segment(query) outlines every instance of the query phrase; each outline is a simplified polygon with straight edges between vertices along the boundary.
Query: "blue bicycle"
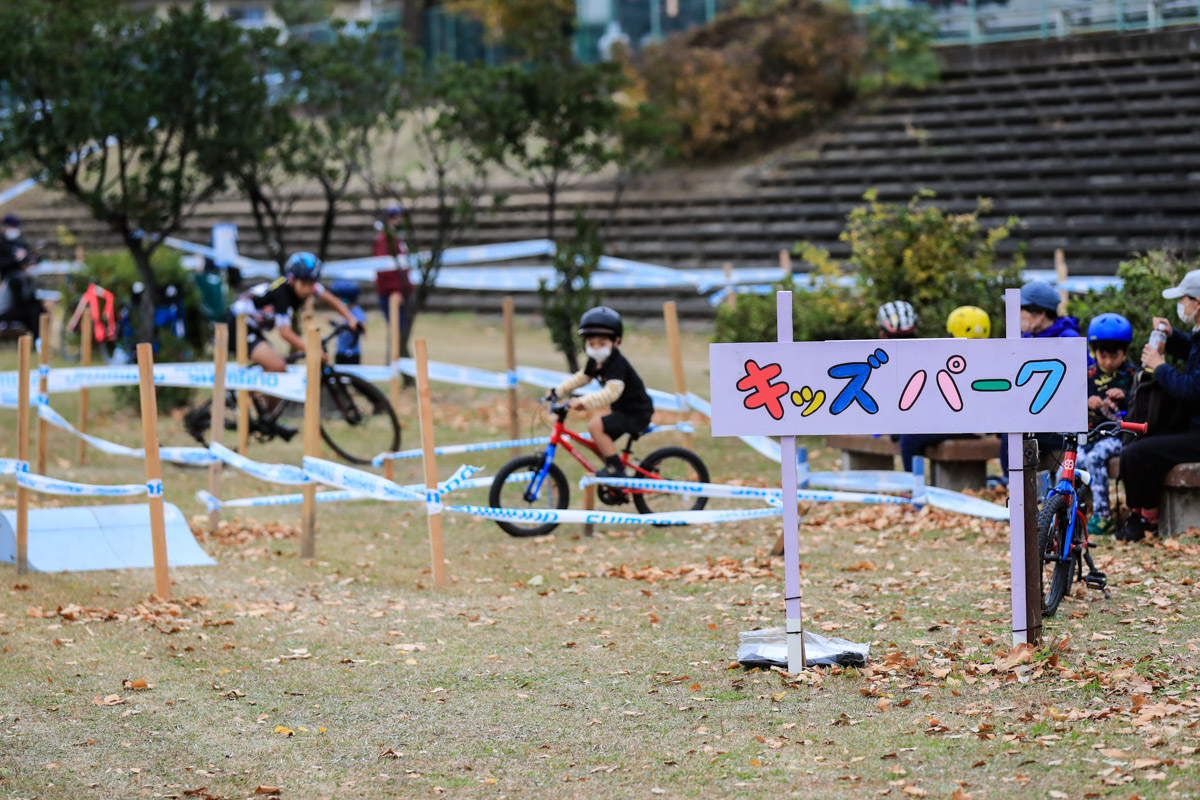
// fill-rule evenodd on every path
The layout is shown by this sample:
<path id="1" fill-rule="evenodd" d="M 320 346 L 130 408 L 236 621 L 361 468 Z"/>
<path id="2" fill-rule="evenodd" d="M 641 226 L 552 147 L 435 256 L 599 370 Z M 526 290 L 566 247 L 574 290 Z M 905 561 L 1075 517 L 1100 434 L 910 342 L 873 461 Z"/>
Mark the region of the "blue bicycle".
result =
<path id="1" fill-rule="evenodd" d="M 1038 540 L 1043 565 L 1041 579 L 1044 617 L 1053 616 L 1076 578 L 1090 587 L 1103 592 L 1108 598 L 1106 574 L 1096 569 L 1089 551 L 1088 520 L 1092 510 L 1090 482 L 1093 478 L 1084 469 L 1076 470 L 1077 451 L 1082 434 L 1064 434 L 1064 451 L 1061 463 L 1061 475 L 1058 484 L 1048 492 L 1037 518 Z M 1092 437 L 1112 436 L 1125 432 L 1145 434 L 1147 423 L 1112 421 L 1098 424 L 1088 435 Z M 1086 562 L 1089 572 L 1084 574 L 1082 564 Z M 1107 473 L 1095 479 L 1108 480 Z"/>

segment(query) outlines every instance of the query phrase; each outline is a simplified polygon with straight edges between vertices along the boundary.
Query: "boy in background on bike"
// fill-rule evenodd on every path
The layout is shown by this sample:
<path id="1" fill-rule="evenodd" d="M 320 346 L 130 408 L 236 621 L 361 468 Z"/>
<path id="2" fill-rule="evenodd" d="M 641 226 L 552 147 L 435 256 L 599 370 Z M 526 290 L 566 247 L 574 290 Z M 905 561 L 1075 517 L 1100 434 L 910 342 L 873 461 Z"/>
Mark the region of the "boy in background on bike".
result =
<path id="1" fill-rule="evenodd" d="M 365 328 L 367 317 L 363 310 L 357 303 L 360 292 L 360 286 L 355 281 L 342 279 L 332 282 L 329 288 L 332 293 L 345 304 L 354 318 Z M 338 335 L 335 359 L 335 364 L 349 364 L 354 365 L 361 364 L 361 336 L 354 331 L 343 331 Z"/>
<path id="2" fill-rule="evenodd" d="M 1106 421 L 1116 419 L 1127 409 L 1129 397 L 1136 377 L 1136 368 L 1125 358 L 1133 337 L 1132 326 L 1126 318 L 1116 313 L 1103 313 L 1092 319 L 1087 330 L 1087 338 L 1096 363 L 1088 369 L 1088 418 L 1089 428 Z M 1076 461 L 1090 474 L 1094 503 L 1094 511 L 1088 523 L 1088 532 L 1091 536 L 1113 534 L 1109 498 L 1108 460 L 1121 454 L 1121 437 L 1111 436 L 1090 440 L 1079 448 Z"/>
<path id="3" fill-rule="evenodd" d="M 322 262 L 312 253 L 300 252 L 290 256 L 284 267 L 284 275 L 269 283 L 259 284 L 243 294 L 231 305 L 226 322 L 233 326 L 238 315 L 245 315 L 247 323 L 247 347 L 251 362 L 268 372 L 286 372 L 287 365 L 285 360 L 265 336 L 271 330 L 278 329 L 280 336 L 294 351 L 302 353 L 306 350 L 304 341 L 292 328 L 293 313 L 302 308 L 309 297 L 313 297 L 342 316 L 353 329 L 363 332 L 366 328 L 333 293 L 326 291 L 319 281 Z M 288 440 L 297 430 L 291 427 L 276 422 L 276 434 Z M 235 353 L 235 337 L 230 337 L 229 350 Z"/>
<path id="4" fill-rule="evenodd" d="M 601 390 L 569 400 L 571 409 L 578 411 L 610 408 L 610 412 L 602 417 L 592 417 L 587 428 L 605 461 L 605 465 L 595 473 L 599 477 L 624 477 L 625 472 L 614 440 L 625 434 L 640 434 L 648 428 L 653 412 L 653 404 L 639 375 L 617 348 L 623 335 L 623 322 L 619 313 L 609 307 L 601 306 L 589 310 L 582 315 L 578 332 L 583 338 L 588 359 L 583 369 L 564 381 L 547 395 L 548 400 L 570 397 L 571 392 L 586 385 L 594 379 L 602 386 Z"/>

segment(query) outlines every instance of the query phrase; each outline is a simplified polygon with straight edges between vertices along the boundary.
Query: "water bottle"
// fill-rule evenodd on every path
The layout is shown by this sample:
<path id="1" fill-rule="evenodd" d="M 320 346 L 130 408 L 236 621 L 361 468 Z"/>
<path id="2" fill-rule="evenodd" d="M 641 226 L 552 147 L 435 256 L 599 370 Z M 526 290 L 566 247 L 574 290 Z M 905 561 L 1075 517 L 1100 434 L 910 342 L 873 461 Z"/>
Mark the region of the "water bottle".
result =
<path id="1" fill-rule="evenodd" d="M 1150 346 L 1156 349 L 1160 354 L 1164 352 L 1167 335 L 1163 330 L 1156 328 L 1151 334 L 1149 340 Z"/>

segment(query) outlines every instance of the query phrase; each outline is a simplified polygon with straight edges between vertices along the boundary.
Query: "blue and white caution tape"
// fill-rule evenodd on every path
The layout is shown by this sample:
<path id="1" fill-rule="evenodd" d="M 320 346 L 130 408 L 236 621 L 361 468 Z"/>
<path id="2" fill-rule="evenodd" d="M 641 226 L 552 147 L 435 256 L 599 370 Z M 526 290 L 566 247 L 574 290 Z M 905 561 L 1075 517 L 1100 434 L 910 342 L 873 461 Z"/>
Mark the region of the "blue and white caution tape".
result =
<path id="1" fill-rule="evenodd" d="M 221 500 L 205 491 L 197 491 L 196 498 L 203 503 L 210 512 L 226 507 L 262 507 L 292 505 L 300 505 L 303 500 L 303 494 L 292 494 Z M 331 490 L 315 492 L 316 501 L 320 503 L 347 502 L 368 500 L 373 501 L 377 500 L 369 495 L 347 490 Z M 494 480 L 494 476 L 473 477 L 458 482 L 453 491 L 462 491 L 468 489 L 490 487 Z M 520 472 L 508 475 L 506 483 L 520 482 L 532 479 L 534 472 Z M 425 487 L 419 483 L 403 487 L 418 493 L 425 491 Z M 448 491 L 443 483 L 440 494 L 445 495 Z"/>
<path id="2" fill-rule="evenodd" d="M 1009 521 L 1009 509 L 994 503 L 960 493 L 928 485 L 925 489 L 928 504 L 944 510 L 1000 521 Z"/>
<path id="3" fill-rule="evenodd" d="M 241 455 L 218 443 L 214 442 L 209 444 L 209 450 L 216 458 L 240 471 L 266 482 L 284 485 L 303 485 L 313 482 L 300 467 L 284 464 L 271 464 L 254 461 Z"/>
<path id="4" fill-rule="evenodd" d="M 377 475 L 319 458 L 304 456 L 303 461 L 303 471 L 309 479 L 323 484 L 359 493 L 375 499 L 391 502 L 422 502 L 426 500 L 424 492 L 414 491 Z"/>
<path id="5" fill-rule="evenodd" d="M 0 458 L 0 475 L 14 475 L 20 473 L 27 473 L 29 470 L 29 462 L 15 459 Z"/>
<path id="6" fill-rule="evenodd" d="M 850 471 L 846 472 L 810 472 L 806 474 L 809 486 L 821 488 L 861 491 L 894 492 L 910 492 L 913 488 L 913 476 L 907 473 L 892 471 Z"/>
<path id="7" fill-rule="evenodd" d="M 521 523 L 568 523 L 616 525 L 696 525 L 713 524 L 779 516 L 783 512 L 778 508 L 770 508 L 668 512 L 644 515 L 602 511 L 570 510 L 507 509 L 475 506 L 447 505 L 444 510 L 488 519 Z"/>
<path id="8" fill-rule="evenodd" d="M 734 499 L 762 499 L 781 503 L 782 491 L 776 488 L 735 486 L 722 484 L 665 481 L 634 478 L 600 478 L 585 475 L 579 485 L 600 484 L 629 489 L 636 489 L 675 494 Z M 909 499 L 892 495 L 831 491 L 797 490 L 797 500 L 808 501 L 897 505 L 909 505 Z"/>
<path id="9" fill-rule="evenodd" d="M 18 485 L 36 492 L 59 495 L 78 496 L 123 497 L 144 495 L 148 493 L 148 484 L 104 485 L 82 484 L 20 471 L 16 476 Z M 161 493 L 161 482 L 157 488 Z"/>
<path id="10" fill-rule="evenodd" d="M 434 449 L 434 455 L 452 455 L 544 445 L 549 444 L 550 436 L 509 440 L 440 446 Z M 372 465 L 378 467 L 387 461 L 418 459 L 423 456 L 423 450 L 418 448 L 408 450 L 379 454 L 372 459 Z M 694 426 L 686 422 L 667 425 L 654 425 L 647 429 L 644 435 L 675 430 L 689 433 L 694 432 Z M 591 437 L 585 433 L 580 435 L 587 440 Z"/>
<path id="11" fill-rule="evenodd" d="M 226 507 L 265 507 L 303 504 L 304 494 L 295 494 L 279 495 L 244 498 L 221 501 L 206 491 L 201 490 L 196 492 L 196 499 L 204 503 L 209 512 L 216 511 Z M 342 490 L 316 492 L 315 496 L 317 503 L 343 502 L 369 500 L 374 499 L 360 493 Z"/>
<path id="12" fill-rule="evenodd" d="M 488 389 L 505 390 L 509 384 L 506 374 L 469 367 L 448 364 L 441 362 L 431 361 L 427 363 L 429 377 L 432 381 L 456 384 Z M 400 358 L 393 364 L 397 370 L 403 374 L 416 376 L 416 360 L 409 358 Z"/>
<path id="13" fill-rule="evenodd" d="M 49 369 L 47 391 L 52 394 L 70 392 L 91 388 L 139 385 L 139 371 L 137 365 L 60 368 Z M 229 364 L 226 371 L 226 386 L 228 390 L 250 390 L 299 402 L 305 401 L 305 377 L 303 373 L 280 373 L 266 372 L 258 367 L 243 367 Z M 213 388 L 215 371 L 213 363 L 185 363 L 155 364 L 153 371 L 155 385 L 191 388 Z M 15 371 L 0 373 L 0 390 L 17 390 L 18 377 Z M 31 371 L 31 381 L 39 376 L 37 371 Z"/>
<path id="14" fill-rule="evenodd" d="M 39 417 L 51 425 L 78 437 L 96 449 L 107 454 L 145 459 L 145 451 L 141 448 L 133 448 L 96 437 L 79 431 L 48 404 L 40 404 L 36 406 Z M 169 462 L 188 465 L 200 465 L 212 463 L 214 459 L 205 449 L 196 447 L 165 447 L 160 449 L 160 459 Z"/>

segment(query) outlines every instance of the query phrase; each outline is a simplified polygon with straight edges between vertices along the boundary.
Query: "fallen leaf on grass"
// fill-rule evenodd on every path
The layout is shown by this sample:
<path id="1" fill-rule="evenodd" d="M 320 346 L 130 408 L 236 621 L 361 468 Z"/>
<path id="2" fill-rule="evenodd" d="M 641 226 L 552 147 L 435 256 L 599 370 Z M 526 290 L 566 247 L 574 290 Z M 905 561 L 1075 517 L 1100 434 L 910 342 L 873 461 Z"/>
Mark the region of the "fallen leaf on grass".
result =
<path id="1" fill-rule="evenodd" d="M 122 682 L 123 689 L 140 689 L 149 690 L 156 687 L 143 679 L 135 679 L 131 680 L 127 679 Z"/>
<path id="2" fill-rule="evenodd" d="M 93 703 L 97 705 L 106 706 L 113 706 L 125 703 L 127 699 L 115 694 L 111 694 L 102 698 L 98 695 L 94 695 Z"/>
<path id="3" fill-rule="evenodd" d="M 277 795 L 281 794 L 281 787 L 261 785 L 255 789 L 255 795 Z"/>

